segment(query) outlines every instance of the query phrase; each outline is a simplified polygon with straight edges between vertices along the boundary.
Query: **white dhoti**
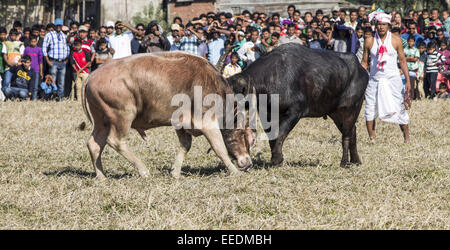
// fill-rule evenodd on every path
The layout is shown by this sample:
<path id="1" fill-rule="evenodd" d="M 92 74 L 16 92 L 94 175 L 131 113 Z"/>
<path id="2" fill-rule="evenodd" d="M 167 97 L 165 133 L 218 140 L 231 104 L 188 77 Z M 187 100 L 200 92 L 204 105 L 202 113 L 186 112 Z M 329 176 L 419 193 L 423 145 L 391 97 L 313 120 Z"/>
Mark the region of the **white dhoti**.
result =
<path id="1" fill-rule="evenodd" d="M 403 125 L 409 123 L 409 117 L 405 109 L 404 103 L 404 91 L 402 79 L 399 74 L 393 76 L 378 78 L 371 77 L 368 84 L 365 94 L 365 117 L 366 121 L 373 121 L 378 117 L 384 121 Z"/>

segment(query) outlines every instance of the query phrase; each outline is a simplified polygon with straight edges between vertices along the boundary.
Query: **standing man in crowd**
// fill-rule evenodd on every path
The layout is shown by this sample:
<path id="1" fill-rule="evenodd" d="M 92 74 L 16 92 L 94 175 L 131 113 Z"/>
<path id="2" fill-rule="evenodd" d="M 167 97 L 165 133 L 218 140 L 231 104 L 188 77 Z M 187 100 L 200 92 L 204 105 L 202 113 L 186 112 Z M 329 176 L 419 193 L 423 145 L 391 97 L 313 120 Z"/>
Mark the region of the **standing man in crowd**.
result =
<path id="1" fill-rule="evenodd" d="M 56 83 L 58 90 L 58 99 L 56 100 L 61 100 L 64 96 L 64 88 L 66 69 L 67 60 L 70 53 L 70 49 L 67 43 L 67 36 L 62 32 L 62 28 L 63 22 L 59 17 L 55 21 L 55 30 L 52 31 L 46 34 L 43 44 L 43 48 L 42 48 L 45 59 L 50 68 L 50 72 L 54 79 Z"/>
<path id="2" fill-rule="evenodd" d="M 413 21 L 412 21 L 408 23 L 408 29 L 407 33 L 402 34 L 401 37 L 403 39 L 407 41 L 408 39 L 408 37 L 413 36 L 415 40 L 415 47 L 419 46 L 417 45 L 424 41 L 424 37 L 417 33 L 417 24 Z"/>
<path id="3" fill-rule="evenodd" d="M 142 41 L 141 46 L 147 53 L 158 52 L 166 50 L 170 50 L 170 44 L 166 37 L 163 35 L 159 28 L 159 24 L 155 21 L 153 21 L 148 24 L 147 29 L 145 33 L 145 36 Z"/>
<path id="4" fill-rule="evenodd" d="M 252 30 L 251 32 L 251 36 L 250 38 L 251 40 L 243 44 L 242 46 L 237 52 L 241 60 L 245 62 L 249 65 L 254 62 L 254 61 L 260 57 L 260 53 L 259 46 L 260 42 L 259 38 L 259 34 L 257 30 Z"/>
<path id="5" fill-rule="evenodd" d="M 360 24 L 367 19 L 366 12 L 366 7 L 362 6 L 361 5 L 358 9 L 358 20 L 357 20 Z"/>
<path id="6" fill-rule="evenodd" d="M 134 37 L 131 42 L 131 46 L 132 54 L 145 53 L 145 51 L 143 47 L 141 45 L 143 38 L 145 34 L 144 24 L 140 23 L 138 23 L 135 28 L 139 32 L 135 34 Z"/>
<path id="7" fill-rule="evenodd" d="M 111 44 L 111 48 L 113 48 L 115 52 L 113 56 L 113 59 L 117 59 L 125 57 L 130 56 L 132 55 L 131 46 L 131 41 L 134 37 L 132 32 L 136 33 L 140 33 L 138 31 L 131 26 L 126 24 L 124 24 L 120 21 L 115 22 L 115 33 L 111 35 L 109 39 Z M 130 32 L 123 32 L 123 28 L 127 28 L 132 31 Z"/>
<path id="8" fill-rule="evenodd" d="M 303 44 L 301 40 L 296 36 L 295 37 L 296 25 L 294 24 L 289 24 L 288 26 L 288 30 L 287 34 L 281 37 L 279 41 L 280 45 L 282 44 L 289 43 L 294 43 Z"/>
<path id="9" fill-rule="evenodd" d="M 225 30 L 218 30 L 217 28 L 219 24 L 218 21 L 214 21 L 208 28 L 208 32 L 212 33 L 212 38 L 208 44 L 207 46 L 209 51 L 208 56 L 208 60 L 214 65 L 216 65 L 219 60 L 220 57 L 224 51 L 226 38 L 225 36 L 220 36 L 220 33 L 223 32 L 230 34 L 231 33 Z"/>
<path id="10" fill-rule="evenodd" d="M 176 23 L 175 23 L 171 25 L 171 35 L 167 37 L 168 41 L 169 41 L 171 46 L 170 51 L 175 51 L 179 49 L 181 37 L 180 30 L 180 25 Z"/>
<path id="11" fill-rule="evenodd" d="M 188 52 L 195 55 L 198 55 L 198 45 L 199 47 L 201 41 L 200 39 L 200 35 L 196 32 L 194 30 L 194 25 L 191 23 L 187 23 L 186 26 L 185 36 L 182 37 L 180 41 L 180 50 L 183 51 Z"/>
<path id="12" fill-rule="evenodd" d="M 366 102 L 365 111 L 366 124 L 370 139 L 375 140 L 375 120 L 378 116 L 383 121 L 399 124 L 403 134 L 405 143 L 409 143 L 409 131 L 408 127 L 409 117 L 406 111 L 406 107 L 409 101 L 409 95 L 411 87 L 409 76 L 409 72 L 404 54 L 402 41 L 399 36 L 393 35 L 389 30 L 389 25 L 391 20 L 391 16 L 384 13 L 380 13 L 375 16 L 376 22 L 376 31 L 375 38 L 371 37 L 365 40 L 362 65 L 366 70 L 370 65 L 370 74 L 369 83 L 366 90 L 365 97 Z M 397 64 L 397 58 L 400 63 L 401 69 L 406 78 L 405 93 L 403 93 L 403 84 Z M 371 59 L 369 63 L 369 54 Z"/>

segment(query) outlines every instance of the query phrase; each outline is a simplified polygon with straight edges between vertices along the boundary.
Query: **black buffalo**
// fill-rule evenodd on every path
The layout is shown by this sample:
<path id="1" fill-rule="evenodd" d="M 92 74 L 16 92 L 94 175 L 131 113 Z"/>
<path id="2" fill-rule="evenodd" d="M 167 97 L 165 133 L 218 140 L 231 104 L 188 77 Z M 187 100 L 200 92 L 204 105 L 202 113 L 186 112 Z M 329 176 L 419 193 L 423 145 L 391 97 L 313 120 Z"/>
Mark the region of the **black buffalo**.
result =
<path id="1" fill-rule="evenodd" d="M 342 140 L 343 154 L 340 166 L 346 166 L 348 162 L 348 151 L 350 151 L 350 163 L 361 164 L 357 149 L 355 124 L 360 112 L 369 78 L 368 73 L 360 64 L 355 55 L 310 49 L 298 44 L 290 43 L 280 46 L 257 60 L 241 73 L 227 79 L 236 93 L 247 93 L 248 86 L 255 87 L 258 94 L 279 94 L 279 136 L 275 139 L 269 140 L 272 156 L 271 163 L 275 165 L 280 164 L 283 160 L 282 147 L 284 141 L 301 117 L 330 117 L 342 134 Z M 267 108 L 270 115 L 270 103 Z"/>

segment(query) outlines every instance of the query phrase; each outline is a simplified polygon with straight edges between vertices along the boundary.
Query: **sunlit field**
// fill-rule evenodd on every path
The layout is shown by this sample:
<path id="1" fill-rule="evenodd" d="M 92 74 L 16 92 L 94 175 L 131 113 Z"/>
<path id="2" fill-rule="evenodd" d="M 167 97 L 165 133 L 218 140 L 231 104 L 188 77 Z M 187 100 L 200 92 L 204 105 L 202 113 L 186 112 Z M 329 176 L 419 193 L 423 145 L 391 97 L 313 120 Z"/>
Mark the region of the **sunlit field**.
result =
<path id="1" fill-rule="evenodd" d="M 254 166 L 249 172 L 236 176 L 229 176 L 225 167 L 213 152 L 206 154 L 210 144 L 202 137 L 195 138 L 182 168 L 183 177 L 176 180 L 171 177 L 169 170 L 174 158 L 178 140 L 173 128 L 165 127 L 147 131 L 148 142 L 144 142 L 135 130 L 128 135 L 128 146 L 143 160 L 150 171 L 150 178 L 140 178 L 138 172 L 122 157 L 107 145 L 102 160 L 108 178 L 105 182 L 96 179 L 86 144 L 93 125 L 80 132 L 77 128 L 80 123 L 87 120 L 78 102 L 0 102 L 0 229 L 450 229 L 450 100 L 434 102 L 425 100 L 413 103 L 410 113 L 411 145 L 405 145 L 399 127 L 393 124 L 377 122 L 377 143 L 369 143 L 362 111 L 357 124 L 359 154 L 364 164 L 347 169 L 339 167 L 342 152 L 340 134 L 331 119 L 302 119 L 286 140 L 284 147 L 284 165 L 271 168 L 268 142 L 259 140 L 252 153 Z"/>

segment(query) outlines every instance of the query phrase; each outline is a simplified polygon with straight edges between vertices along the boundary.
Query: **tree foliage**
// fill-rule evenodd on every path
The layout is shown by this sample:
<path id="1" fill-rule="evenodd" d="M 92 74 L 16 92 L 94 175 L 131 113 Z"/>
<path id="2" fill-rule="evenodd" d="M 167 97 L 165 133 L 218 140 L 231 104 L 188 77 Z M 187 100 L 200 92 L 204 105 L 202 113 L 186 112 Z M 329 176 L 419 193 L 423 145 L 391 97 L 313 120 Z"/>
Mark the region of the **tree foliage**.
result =
<path id="1" fill-rule="evenodd" d="M 448 10 L 448 5 L 447 1 L 443 0 L 375 0 L 377 1 L 371 0 L 373 1 L 359 1 L 369 5 L 375 3 L 375 9 L 381 8 L 386 11 L 390 11 L 395 10 L 406 15 L 409 10 L 413 10 L 416 4 L 416 10 L 421 10 L 426 8 L 428 9 L 437 8 L 441 10 Z"/>
<path id="2" fill-rule="evenodd" d="M 161 8 L 161 4 L 156 7 L 156 9 L 151 1 L 148 6 L 144 6 L 144 8 L 142 12 L 138 13 L 134 16 L 132 18 L 133 24 L 135 25 L 139 23 L 147 24 L 152 21 L 157 21 L 160 26 L 165 30 L 167 30 L 168 26 L 166 19 L 166 15 L 165 11 Z"/>

